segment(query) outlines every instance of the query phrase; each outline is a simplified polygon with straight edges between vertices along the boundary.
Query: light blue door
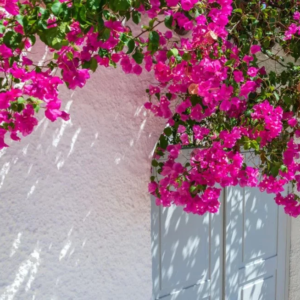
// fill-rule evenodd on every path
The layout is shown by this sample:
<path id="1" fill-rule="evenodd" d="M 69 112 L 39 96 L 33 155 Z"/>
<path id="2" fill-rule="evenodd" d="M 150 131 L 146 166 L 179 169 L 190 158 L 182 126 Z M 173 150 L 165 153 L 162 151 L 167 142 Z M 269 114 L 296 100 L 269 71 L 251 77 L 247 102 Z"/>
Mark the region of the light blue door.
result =
<path id="1" fill-rule="evenodd" d="M 155 205 L 152 200 L 152 246 L 153 268 L 153 294 L 154 299 L 174 300 L 204 300 L 208 299 L 221 300 L 222 288 L 222 223 L 221 213 L 214 215 L 206 215 L 202 217 L 186 213 L 179 207 L 162 208 Z"/>
<path id="2" fill-rule="evenodd" d="M 262 193 L 256 188 L 241 188 L 235 187 L 226 189 L 226 212 L 224 216 L 226 225 L 225 242 L 225 250 L 226 258 L 224 262 L 225 290 L 225 299 L 232 300 L 282 300 L 287 299 L 286 282 L 286 270 L 287 232 L 287 218 L 282 209 L 275 204 L 273 195 Z"/>
<path id="3" fill-rule="evenodd" d="M 157 207 L 152 200 L 152 239 L 153 285 L 153 299 L 178 300 L 287 300 L 286 280 L 287 272 L 286 254 L 288 250 L 287 232 L 288 228 L 288 219 L 281 209 L 275 203 L 272 195 L 261 193 L 256 189 L 234 187 L 224 190 L 221 199 L 222 204 L 220 212 L 215 215 L 198 216 L 187 214 L 177 207 L 163 208 Z"/>

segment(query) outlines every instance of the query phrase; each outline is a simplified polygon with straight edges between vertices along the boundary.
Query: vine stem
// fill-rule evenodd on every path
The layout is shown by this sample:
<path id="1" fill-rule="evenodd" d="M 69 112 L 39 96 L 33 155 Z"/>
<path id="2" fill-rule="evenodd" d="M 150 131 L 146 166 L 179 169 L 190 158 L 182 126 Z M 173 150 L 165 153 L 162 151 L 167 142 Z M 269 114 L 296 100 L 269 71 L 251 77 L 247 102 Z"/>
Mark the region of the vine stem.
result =
<path id="1" fill-rule="evenodd" d="M 161 21 L 157 21 L 159 22 L 150 29 L 152 30 L 148 29 L 143 31 L 135 37 L 133 38 L 136 39 L 140 37 L 140 36 L 149 31 L 151 31 L 159 25 L 164 22 L 163 20 Z"/>

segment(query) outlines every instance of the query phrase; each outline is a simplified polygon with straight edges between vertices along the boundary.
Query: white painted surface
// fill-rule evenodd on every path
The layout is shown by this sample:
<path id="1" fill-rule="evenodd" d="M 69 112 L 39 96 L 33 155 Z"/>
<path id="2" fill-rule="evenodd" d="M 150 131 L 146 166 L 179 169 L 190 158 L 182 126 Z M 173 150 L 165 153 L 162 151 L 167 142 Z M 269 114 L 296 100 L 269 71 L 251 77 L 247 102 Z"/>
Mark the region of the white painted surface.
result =
<path id="1" fill-rule="evenodd" d="M 147 186 L 150 169 L 150 155 L 164 124 L 155 118 L 145 115 L 141 107 L 145 99 L 144 90 L 150 77 L 145 76 L 139 77 L 125 75 L 119 70 L 108 70 L 100 68 L 83 90 L 77 90 L 74 94 L 64 91 L 63 96 L 64 104 L 71 113 L 72 121 L 65 123 L 60 121 L 53 123 L 43 119 L 37 131 L 19 143 L 13 143 L 9 149 L 1 152 L 0 165 L 0 300 L 38 300 L 150 300 L 152 293 L 150 222 L 150 202 L 147 190 Z M 300 300 L 300 219 L 292 221 L 291 268 L 291 279 L 290 300 Z"/>
<path id="2" fill-rule="evenodd" d="M 220 198 L 221 203 L 226 203 L 225 211 L 221 210 L 218 214 L 199 216 L 186 214 L 179 207 L 157 208 L 152 200 L 152 242 L 154 299 L 179 300 L 202 300 L 206 299 L 223 300 L 282 300 L 287 299 L 288 280 L 286 280 L 285 272 L 288 267 L 286 238 L 288 229 L 287 223 L 288 217 L 284 214 L 283 209 L 275 204 L 272 196 L 261 192 L 256 188 L 247 188 L 233 187 L 224 190 Z"/>
<path id="3" fill-rule="evenodd" d="M 225 243 L 226 247 L 225 252 L 225 289 L 226 299 L 231 300 L 281 300 L 286 299 L 287 281 L 285 275 L 285 270 L 288 269 L 286 236 L 289 229 L 287 225 L 288 218 L 284 213 L 282 208 L 275 204 L 272 194 L 262 193 L 256 188 L 229 187 L 226 192 L 226 236 Z"/>
<path id="4" fill-rule="evenodd" d="M 168 208 L 157 207 L 152 200 L 152 244 L 153 266 L 153 285 L 154 295 L 153 299 L 176 300 L 203 300 L 208 299 L 221 300 L 222 290 L 222 224 L 221 210 L 218 214 L 199 216 L 185 213 L 182 208 L 173 206 Z"/>
<path id="5" fill-rule="evenodd" d="M 132 300 L 149 300 L 152 294 L 150 216 L 150 201 L 147 191 L 147 186 L 150 173 L 150 159 L 152 150 L 163 127 L 163 123 L 148 115 L 142 107 L 146 99 L 145 89 L 149 80 L 146 75 L 138 78 L 134 75 L 128 76 L 117 70 L 100 68 L 83 90 L 78 90 L 74 93 L 67 91 L 63 92 L 63 100 L 73 119 L 67 123 L 60 121 L 53 123 L 43 119 L 35 132 L 1 153 L 0 170 L 0 299 L 41 300 Z"/>

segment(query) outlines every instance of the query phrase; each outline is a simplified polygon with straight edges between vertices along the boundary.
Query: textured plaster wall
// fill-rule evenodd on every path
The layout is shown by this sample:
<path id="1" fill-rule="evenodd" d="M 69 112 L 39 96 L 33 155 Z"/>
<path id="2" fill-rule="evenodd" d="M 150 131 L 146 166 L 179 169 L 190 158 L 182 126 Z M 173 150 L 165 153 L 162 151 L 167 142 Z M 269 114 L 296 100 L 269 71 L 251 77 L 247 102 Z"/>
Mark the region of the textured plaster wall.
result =
<path id="1" fill-rule="evenodd" d="M 10 148 L 1 152 L 0 165 L 0 300 L 18 299 L 23 300 L 66 300 L 71 299 L 82 300 L 147 300 L 151 298 L 152 285 L 151 276 L 150 201 L 147 191 L 147 185 L 150 172 L 150 156 L 163 125 L 146 113 L 142 106 L 146 98 L 144 91 L 149 80 L 146 75 L 139 77 L 125 75 L 119 70 L 100 68 L 84 89 L 73 92 L 64 91 L 62 95 L 66 109 L 71 113 L 72 121 L 51 123 L 47 119 L 42 119 L 36 131 L 29 137 L 24 138 L 20 143 L 13 143 Z"/>

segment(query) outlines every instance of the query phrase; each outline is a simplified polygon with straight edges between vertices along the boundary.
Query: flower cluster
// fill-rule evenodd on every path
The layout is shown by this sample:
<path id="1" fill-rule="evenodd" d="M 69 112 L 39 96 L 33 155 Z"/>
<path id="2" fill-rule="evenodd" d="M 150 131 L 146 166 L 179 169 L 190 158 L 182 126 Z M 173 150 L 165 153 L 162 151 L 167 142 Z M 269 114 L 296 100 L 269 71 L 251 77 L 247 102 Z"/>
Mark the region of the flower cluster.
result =
<path id="1" fill-rule="evenodd" d="M 187 0 L 135 0 L 69 1 L 65 0 L 45 1 L 0 1 L 0 149 L 7 146 L 5 140 L 8 133 L 13 141 L 31 133 L 38 122 L 36 115 L 41 107 L 52 122 L 60 118 L 68 121 L 69 115 L 60 109 L 61 105 L 58 90 L 59 85 L 66 84 L 69 89 L 83 88 L 90 76 L 99 66 L 121 68 L 124 73 L 139 75 L 145 70 L 152 73 L 155 80 L 147 89 L 149 98 L 144 107 L 155 115 L 166 120 L 166 127 L 157 144 L 152 164 L 154 169 L 148 191 L 156 197 L 156 203 L 165 206 L 173 204 L 183 206 L 185 211 L 197 214 L 218 212 L 220 189 L 228 186 L 257 187 L 262 191 L 276 194 L 276 203 L 285 206 L 285 211 L 292 216 L 300 215 L 298 197 L 293 193 L 285 197 L 281 195 L 289 182 L 300 191 L 300 165 L 297 161 L 300 148 L 296 141 L 300 134 L 298 119 L 300 88 L 300 67 L 286 63 L 273 51 L 273 40 L 295 59 L 300 57 L 299 30 L 300 13 L 297 6 L 292 8 L 284 4 L 275 7 L 272 1 L 252 1 L 248 3 L 231 0 L 209 0 L 205 1 Z M 26 55 L 34 45 L 37 37 L 48 46 L 52 58 L 39 65 Z M 259 60 L 262 54 L 282 67 L 284 71 L 267 71 Z M 180 162 L 180 150 L 186 146 L 192 146 L 196 148 L 185 163 Z M 244 152 L 251 152 L 256 158 L 253 163 L 249 161 Z M 135 35 L 132 28 L 141 24 L 141 31 Z M 267 22 L 272 15 L 273 22 Z"/>

